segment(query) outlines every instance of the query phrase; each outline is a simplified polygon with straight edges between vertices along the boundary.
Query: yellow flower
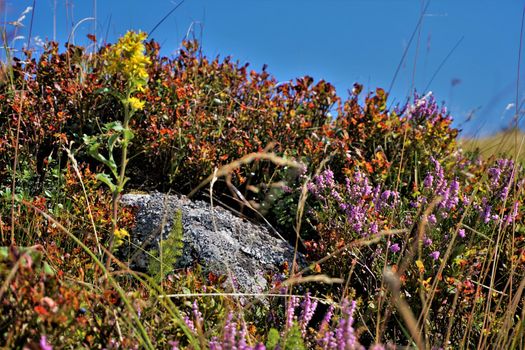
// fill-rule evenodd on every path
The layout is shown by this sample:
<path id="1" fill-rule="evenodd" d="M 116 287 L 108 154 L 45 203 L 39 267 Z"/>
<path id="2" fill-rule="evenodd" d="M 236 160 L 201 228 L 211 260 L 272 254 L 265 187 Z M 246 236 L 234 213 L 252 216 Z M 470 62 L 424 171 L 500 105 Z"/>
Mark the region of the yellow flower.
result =
<path id="1" fill-rule="evenodd" d="M 129 234 L 127 230 L 123 229 L 116 229 L 114 232 L 114 236 L 115 238 L 114 243 L 114 247 L 115 249 L 119 247 L 124 243 L 124 239 L 129 237 Z"/>
<path id="2" fill-rule="evenodd" d="M 120 38 L 118 42 L 107 50 L 104 56 L 105 62 L 105 71 L 109 74 L 119 74 L 126 79 L 131 90 L 141 90 L 147 82 L 148 77 L 147 66 L 152 63 L 149 58 L 144 55 L 145 47 L 143 42 L 147 37 L 146 33 L 141 32 L 137 33 L 130 31 Z"/>
<path id="3" fill-rule="evenodd" d="M 131 108 L 135 110 L 140 110 L 144 108 L 145 102 L 135 97 L 130 97 L 127 101 Z"/>
<path id="4" fill-rule="evenodd" d="M 122 228 L 120 229 L 116 229 L 114 232 L 115 237 L 119 239 L 123 239 L 129 237 L 129 235 L 128 231 Z"/>

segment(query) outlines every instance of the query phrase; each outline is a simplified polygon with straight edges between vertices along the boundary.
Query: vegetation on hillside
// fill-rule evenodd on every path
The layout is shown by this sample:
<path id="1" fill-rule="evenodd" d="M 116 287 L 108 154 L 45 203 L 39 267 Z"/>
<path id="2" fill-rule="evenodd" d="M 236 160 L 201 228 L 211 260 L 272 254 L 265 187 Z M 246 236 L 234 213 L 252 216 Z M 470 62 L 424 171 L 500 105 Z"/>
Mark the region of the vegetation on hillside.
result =
<path id="1" fill-rule="evenodd" d="M 445 348 L 524 348 L 525 229 L 523 220 L 525 172 L 518 160 L 484 157 L 458 149 L 451 116 L 429 95 L 415 95 L 407 105 L 388 106 L 388 95 L 382 88 L 368 93 L 357 83 L 347 97 L 338 96 L 332 84 L 306 77 L 279 84 L 264 68 L 258 72 L 228 58 L 210 59 L 202 55 L 197 42 L 187 40 L 173 59 L 160 56 L 157 42 L 144 42 L 146 35 L 130 32 L 114 45 L 103 45 L 96 54 L 70 44 L 61 52 L 57 43 L 48 43 L 38 59 L 28 51 L 3 63 L 0 85 L 0 282 L 0 346 L 10 348 L 63 348 L 278 349 Z M 205 275 L 199 266 L 184 271 L 131 271 L 123 252 L 138 249 L 129 242 L 134 220 L 132 209 L 119 207 L 119 195 L 130 190 L 156 190 L 198 195 L 208 191 L 212 183 L 215 197 L 256 221 L 263 217 L 313 263 L 302 272 L 295 266 L 282 266 L 282 274 L 266 276 L 273 286 L 266 296 L 241 296 L 227 289 L 224 276 Z M 159 259 L 169 248 L 180 249 L 180 232 L 159 246 Z"/>

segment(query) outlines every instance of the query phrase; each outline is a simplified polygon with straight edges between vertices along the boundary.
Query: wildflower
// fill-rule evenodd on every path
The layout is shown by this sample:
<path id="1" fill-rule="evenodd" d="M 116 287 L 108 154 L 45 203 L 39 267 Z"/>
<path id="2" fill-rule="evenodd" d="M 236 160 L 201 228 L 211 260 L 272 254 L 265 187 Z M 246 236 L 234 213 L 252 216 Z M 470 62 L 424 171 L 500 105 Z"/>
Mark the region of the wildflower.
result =
<path id="1" fill-rule="evenodd" d="M 108 74 L 120 74 L 128 83 L 130 90 L 135 91 L 140 91 L 146 85 L 148 76 L 147 67 L 151 62 L 149 58 L 144 55 L 145 47 L 143 43 L 147 36 L 146 33 L 141 32 L 137 33 L 129 31 L 114 45 L 108 49 L 104 56 L 106 63 L 105 69 Z"/>
<path id="2" fill-rule="evenodd" d="M 433 260 L 437 261 L 438 260 L 440 256 L 440 252 L 439 251 L 435 251 L 431 253 L 430 256 Z"/>
<path id="3" fill-rule="evenodd" d="M 427 219 L 429 223 L 433 225 L 434 224 L 437 222 L 436 216 L 433 214 L 429 214 L 431 215 L 428 215 Z"/>
<path id="4" fill-rule="evenodd" d="M 119 239 L 123 239 L 129 237 L 129 235 L 128 231 L 122 228 L 120 229 L 116 229 L 114 233 L 115 237 Z"/>
<path id="5" fill-rule="evenodd" d="M 514 202 L 513 207 L 511 214 L 507 217 L 507 224 L 509 224 L 515 221 L 515 220 L 518 215 L 519 205 L 519 201 L 515 201 L 517 202 Z"/>
<path id="6" fill-rule="evenodd" d="M 460 229 L 458 230 L 458 234 L 461 238 L 465 238 L 466 235 L 465 230 L 466 229 Z"/>
<path id="7" fill-rule="evenodd" d="M 116 229 L 114 232 L 115 242 L 114 247 L 117 248 L 121 246 L 124 242 L 124 239 L 129 238 L 129 234 L 128 231 L 122 228 L 120 229 Z"/>
<path id="8" fill-rule="evenodd" d="M 386 202 L 390 197 L 392 193 L 392 191 L 388 190 L 387 190 L 383 192 L 381 196 L 381 200 Z"/>
<path id="9" fill-rule="evenodd" d="M 491 212 L 492 206 L 490 205 L 486 205 L 483 211 L 483 220 L 485 224 L 489 223 L 491 219 Z"/>
<path id="10" fill-rule="evenodd" d="M 192 309 L 195 322 L 195 323 L 197 326 L 198 327 L 202 326 L 204 320 L 203 319 L 202 314 L 200 311 L 196 300 L 195 299 L 192 305 Z"/>
<path id="11" fill-rule="evenodd" d="M 306 328 L 308 324 L 311 320 L 317 307 L 317 300 L 312 301 L 311 296 L 310 298 L 310 293 L 307 293 L 305 298 L 302 304 L 302 311 L 300 319 L 300 326 L 303 337 L 306 335 Z"/>
<path id="12" fill-rule="evenodd" d="M 377 234 L 379 231 L 379 227 L 377 222 L 372 222 L 370 225 L 370 230 L 371 234 Z"/>
<path id="13" fill-rule="evenodd" d="M 293 324 L 294 316 L 296 307 L 299 306 L 299 301 L 297 297 L 293 296 L 290 299 L 286 312 L 286 325 L 285 325 L 287 330 L 291 328 Z"/>
<path id="14" fill-rule="evenodd" d="M 344 318 L 340 320 L 338 327 L 337 326 L 335 334 L 339 347 L 339 348 L 350 349 L 356 348 L 357 340 L 353 326 L 354 319 L 353 314 L 356 308 L 356 303 L 357 302 L 353 301 L 349 303 L 346 299 L 343 303 L 342 310 Z"/>
<path id="15" fill-rule="evenodd" d="M 498 186 L 500 180 L 501 172 L 501 168 L 497 167 L 493 167 L 488 170 L 488 174 L 490 178 L 490 183 L 492 188 L 494 188 Z"/>
<path id="16" fill-rule="evenodd" d="M 433 177 L 431 173 L 428 173 L 424 180 L 424 182 L 423 184 L 426 189 L 430 189 L 432 186 L 434 178 Z"/>
<path id="17" fill-rule="evenodd" d="M 379 344 L 376 344 L 372 346 L 369 350 L 385 350 L 385 347 Z"/>
<path id="18" fill-rule="evenodd" d="M 224 325 L 223 344 L 222 342 L 223 349 L 234 349 L 236 344 L 235 337 L 236 339 L 236 326 L 237 326 L 236 322 L 233 322 L 233 314 L 230 312 L 227 317 L 225 327 Z"/>
<path id="19" fill-rule="evenodd" d="M 390 248 L 391 252 L 396 253 L 400 251 L 400 247 L 399 244 L 396 243 L 390 246 Z"/>
<path id="20" fill-rule="evenodd" d="M 332 171 L 328 169 L 324 173 L 324 181 L 329 187 L 333 187 L 334 183 L 334 175 Z"/>
<path id="21" fill-rule="evenodd" d="M 135 97 L 129 97 L 127 101 L 131 108 L 135 110 L 142 110 L 145 104 L 145 102 Z"/>
<path id="22" fill-rule="evenodd" d="M 49 343 L 48 345 L 47 339 L 45 335 L 42 335 L 40 339 L 39 345 L 41 350 L 53 350 L 53 348 Z"/>
<path id="23" fill-rule="evenodd" d="M 319 328 L 320 332 L 326 331 L 329 328 L 330 322 L 332 318 L 334 309 L 334 305 L 330 305 L 330 306 L 323 319 Z"/>
<path id="24" fill-rule="evenodd" d="M 459 183 L 457 180 L 453 180 L 450 185 L 449 191 L 448 192 L 448 196 L 444 204 L 444 207 L 446 210 L 450 210 L 454 208 L 459 202 Z"/>
<path id="25" fill-rule="evenodd" d="M 183 320 L 186 325 L 190 331 L 191 330 L 194 333 L 196 333 L 196 329 L 194 323 L 188 316 L 184 316 Z"/>

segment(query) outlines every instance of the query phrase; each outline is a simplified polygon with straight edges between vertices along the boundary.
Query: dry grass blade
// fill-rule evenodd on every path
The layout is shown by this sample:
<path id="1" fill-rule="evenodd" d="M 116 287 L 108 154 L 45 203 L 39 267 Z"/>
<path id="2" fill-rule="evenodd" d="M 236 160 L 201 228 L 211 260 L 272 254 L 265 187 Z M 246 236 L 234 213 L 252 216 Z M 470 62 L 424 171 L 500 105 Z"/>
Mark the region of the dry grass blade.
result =
<path id="1" fill-rule="evenodd" d="M 426 347 L 422 333 L 418 327 L 416 319 L 409 306 L 406 302 L 400 295 L 400 282 L 399 275 L 388 268 L 384 273 L 383 277 L 387 286 L 389 287 L 392 293 L 392 300 L 397 309 L 401 314 L 415 343 L 416 343 L 418 349 L 422 350 L 426 349 Z"/>
<path id="2" fill-rule="evenodd" d="M 272 162 L 277 165 L 282 166 L 287 166 L 295 168 L 301 168 L 302 166 L 300 163 L 290 160 L 278 156 L 273 153 L 267 152 L 255 152 L 247 155 L 243 157 L 217 169 L 214 173 L 210 175 L 193 190 L 188 194 L 188 197 L 192 197 L 200 190 L 211 182 L 215 178 L 227 176 L 237 169 L 244 165 L 248 164 L 256 160 L 267 160 Z M 271 146 L 266 147 L 270 148 Z"/>
<path id="3" fill-rule="evenodd" d="M 344 283 L 344 279 L 338 278 L 333 278 L 326 275 L 313 275 L 309 276 L 301 277 L 303 276 L 293 277 L 283 281 L 281 285 L 286 286 L 292 286 L 298 284 L 314 282 L 326 284 L 340 284 Z"/>

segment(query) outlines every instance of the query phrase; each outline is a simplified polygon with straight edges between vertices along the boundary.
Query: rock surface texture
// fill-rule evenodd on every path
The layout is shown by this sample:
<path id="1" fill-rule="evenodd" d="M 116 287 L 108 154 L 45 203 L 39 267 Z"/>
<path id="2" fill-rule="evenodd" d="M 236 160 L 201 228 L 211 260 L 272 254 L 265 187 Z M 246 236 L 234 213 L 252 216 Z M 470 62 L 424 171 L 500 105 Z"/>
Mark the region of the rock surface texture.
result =
<path id="1" fill-rule="evenodd" d="M 238 292 L 259 293 L 268 289 L 264 274 L 271 271 L 277 272 L 285 261 L 291 264 L 294 253 L 293 248 L 286 242 L 272 235 L 265 227 L 248 222 L 219 207 L 215 207 L 211 210 L 210 204 L 202 201 L 192 201 L 185 197 L 158 193 L 151 194 L 127 194 L 122 197 L 122 204 L 136 208 L 136 224 L 130 236 L 133 243 L 143 247 L 146 251 L 157 249 L 161 231 L 163 240 L 173 227 L 177 211 L 182 210 L 183 237 L 184 249 L 175 267 L 189 267 L 197 262 L 207 271 L 222 275 L 229 275 L 228 281 L 234 281 L 233 285 Z M 133 260 L 133 267 L 147 270 L 148 257 L 140 252 Z"/>

